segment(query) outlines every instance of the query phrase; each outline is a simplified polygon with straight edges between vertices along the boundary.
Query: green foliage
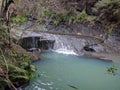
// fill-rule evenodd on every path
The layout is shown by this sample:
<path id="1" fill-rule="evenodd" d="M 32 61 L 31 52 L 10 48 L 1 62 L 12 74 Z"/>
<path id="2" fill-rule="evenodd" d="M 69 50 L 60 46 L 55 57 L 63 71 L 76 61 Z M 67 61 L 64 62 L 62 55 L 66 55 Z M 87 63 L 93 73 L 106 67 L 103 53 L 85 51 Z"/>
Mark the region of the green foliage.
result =
<path id="1" fill-rule="evenodd" d="M 33 76 L 30 70 L 31 70 L 31 67 L 28 68 L 28 66 L 24 66 L 24 69 L 22 65 L 22 68 L 14 65 L 13 64 L 9 64 L 9 69 L 12 70 L 8 73 L 10 73 L 9 76 L 11 80 L 11 81 L 22 80 L 24 81 L 22 82 L 25 82 L 30 80 L 31 76 Z M 25 62 L 24 61 L 24 63 L 25 63 Z M 27 62 L 26 61 L 26 63 L 27 63 Z"/>
<path id="2" fill-rule="evenodd" d="M 87 20 L 87 16 L 86 12 L 80 12 L 82 13 L 78 14 L 76 18 L 78 19 L 76 20 L 79 20 L 83 22 Z"/>
<path id="3" fill-rule="evenodd" d="M 7 78 L 1 77 L 0 78 L 0 90 L 5 90 L 5 87 L 3 86 L 7 86 L 7 84 L 11 83 L 7 80 L 5 79 Z"/>
<path id="4" fill-rule="evenodd" d="M 19 85 L 17 86 L 21 86 L 20 85 L 25 83 L 29 81 L 30 79 L 34 77 L 34 73 L 36 69 L 33 65 L 32 66 L 28 56 L 24 54 L 18 55 L 20 54 L 15 51 L 11 52 L 13 53 L 9 53 L 9 52 L 4 56 L 0 57 L 0 70 L 1 68 L 3 72 L 7 72 L 7 70 L 9 70 L 8 72 L 9 80 L 4 77 L 6 76 L 2 76 L 2 78 L 0 75 L 0 83 L 3 83 L 1 84 L 0 85 L 0 87 L 4 88 L 8 85 L 10 84 L 10 80 L 15 86 L 17 82 Z M 0 74 L 2 74 L 1 71 Z M 1 56 L 1 52 L 0 55 Z M 5 63 L 6 61 L 6 65 Z"/>
<path id="5" fill-rule="evenodd" d="M 13 23 L 17 23 L 17 24 L 27 21 L 27 17 L 25 16 L 17 15 L 16 17 L 12 17 L 11 20 Z"/>
<path id="6" fill-rule="evenodd" d="M 65 22 L 69 22 L 69 24 L 75 21 L 76 19 L 76 14 L 72 12 L 69 12 L 68 14 L 64 16 L 64 20 Z"/>
<path id="7" fill-rule="evenodd" d="M 41 0 L 40 5 L 43 7 L 47 5 L 46 1 L 42 0 Z"/>
<path id="8" fill-rule="evenodd" d="M 98 19 L 101 23 L 103 27 L 103 28 L 107 30 L 106 32 L 109 34 L 111 34 L 113 30 L 116 30 L 114 29 L 120 25 L 120 0 L 101 0 L 97 2 L 95 6 L 97 7 L 95 7 L 100 13 L 101 11 L 100 15 L 97 17 L 97 21 Z"/>
<path id="9" fill-rule="evenodd" d="M 30 57 L 28 55 L 24 54 L 20 51 L 18 49 L 16 50 L 17 45 L 14 45 L 14 43 L 10 43 L 12 44 L 10 48 L 9 45 L 9 39 L 10 35 L 8 30 L 10 30 L 9 28 L 10 24 L 11 23 L 8 23 L 6 24 L 6 20 L 5 22 L 1 17 L 0 19 L 0 90 L 5 90 L 6 86 L 10 86 L 8 87 L 12 90 L 17 90 L 16 87 L 17 87 L 24 84 L 30 80 L 34 75 L 35 70 L 36 70 L 34 66 L 31 64 Z M 19 23 L 17 24 L 27 21 L 26 13 L 23 15 L 17 15 L 16 17 L 12 17 L 10 20 L 14 23 Z M 7 24 L 8 24 L 9 24 L 8 26 Z"/>
<path id="10" fill-rule="evenodd" d="M 1 25 L 0 26 L 0 47 L 4 46 L 6 42 L 6 41 L 9 37 L 8 30 L 7 32 L 8 27 L 4 24 L 3 24 Z"/>
<path id="11" fill-rule="evenodd" d="M 44 19 L 40 17 L 39 19 L 38 17 L 38 20 L 40 24 L 44 22 Z"/>
<path id="12" fill-rule="evenodd" d="M 99 1 L 98 3 L 96 3 L 95 7 L 96 5 L 95 9 L 96 8 L 103 13 L 100 13 L 100 17 L 104 18 L 103 21 L 103 23 L 106 19 L 107 23 L 108 25 L 108 22 L 110 26 L 110 24 L 113 25 L 113 22 L 112 21 L 116 22 L 115 23 L 116 25 L 118 21 L 119 23 L 120 15 L 119 17 L 120 11 L 120 0 L 103 0 Z"/>
<path id="13" fill-rule="evenodd" d="M 17 79 L 21 79 L 26 81 L 30 79 L 29 78 L 27 70 L 21 68 L 11 64 L 8 64 L 8 66 L 11 71 L 8 73 L 10 73 L 9 76 L 11 80 L 12 81 L 13 81 Z"/>
<path id="14" fill-rule="evenodd" d="M 43 12 L 45 16 L 47 16 L 48 19 L 53 22 L 56 26 L 60 24 L 62 22 L 66 22 L 70 24 L 70 23 L 82 21 L 83 22 L 87 20 L 87 14 L 84 12 L 82 12 L 78 14 L 76 14 L 72 12 L 70 12 L 65 15 L 61 13 L 50 12 L 50 11 L 45 9 Z"/>
<path id="15" fill-rule="evenodd" d="M 59 25 L 60 23 L 60 22 L 64 21 L 64 17 L 63 19 L 64 16 L 61 14 L 53 12 L 47 11 L 49 10 L 44 10 L 43 12 L 45 16 L 49 16 L 48 17 L 51 22 L 52 20 L 55 25 Z"/>
<path id="16" fill-rule="evenodd" d="M 108 7 L 112 5 L 120 5 L 120 0 L 100 0 L 95 6 L 98 8 Z"/>
<path id="17" fill-rule="evenodd" d="M 4 37 L 8 37 L 9 35 L 7 30 L 8 28 L 5 24 L 1 24 L 3 25 L 0 25 L 0 35 Z"/>
<path id="18" fill-rule="evenodd" d="M 30 58 L 28 55 L 21 53 L 12 48 L 11 49 L 7 48 L 8 40 L 7 26 L 3 24 L 0 27 L 0 90 L 4 90 L 6 86 L 9 86 L 13 88 L 15 86 L 13 85 L 18 86 L 19 86 L 26 83 L 27 82 L 33 77 L 34 77 L 34 73 L 36 69 L 31 63 Z"/>
<path id="19" fill-rule="evenodd" d="M 115 75 L 116 75 L 117 67 L 116 68 L 113 64 L 113 66 L 107 68 L 107 70 L 110 74 Z"/>

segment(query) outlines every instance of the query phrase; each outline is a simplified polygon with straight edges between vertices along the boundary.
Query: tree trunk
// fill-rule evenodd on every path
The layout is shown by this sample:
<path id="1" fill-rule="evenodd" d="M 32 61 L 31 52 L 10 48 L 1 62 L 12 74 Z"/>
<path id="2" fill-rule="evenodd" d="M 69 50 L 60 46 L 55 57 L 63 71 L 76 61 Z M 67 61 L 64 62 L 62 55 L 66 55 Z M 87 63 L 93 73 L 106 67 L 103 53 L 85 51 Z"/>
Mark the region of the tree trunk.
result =
<path id="1" fill-rule="evenodd" d="M 9 2 L 13 0 L 2 0 L 1 11 L 0 10 L 1 14 L 1 17 L 5 20 L 6 24 L 6 25 L 8 28 L 7 27 L 8 31 L 7 29 L 9 35 L 9 39 L 8 37 L 9 43 L 9 49 L 11 47 L 11 43 L 10 34 L 10 14 L 8 10 L 10 3 Z M 5 14 L 8 14 L 8 17 L 6 17 L 7 15 Z"/>

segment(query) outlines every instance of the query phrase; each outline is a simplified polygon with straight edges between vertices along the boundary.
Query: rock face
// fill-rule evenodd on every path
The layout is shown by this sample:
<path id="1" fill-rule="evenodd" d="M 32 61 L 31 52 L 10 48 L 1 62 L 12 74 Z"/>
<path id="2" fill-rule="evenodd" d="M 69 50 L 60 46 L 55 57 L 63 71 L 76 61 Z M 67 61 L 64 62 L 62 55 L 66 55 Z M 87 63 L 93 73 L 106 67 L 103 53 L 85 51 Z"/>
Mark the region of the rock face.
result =
<path id="1" fill-rule="evenodd" d="M 53 49 L 54 44 L 54 40 L 50 40 L 42 38 L 43 37 L 34 36 L 32 37 L 25 37 L 20 39 L 19 42 L 22 47 L 28 51 L 34 52 L 32 51 L 46 50 Z"/>
<path id="2" fill-rule="evenodd" d="M 79 12 L 82 12 L 84 10 L 86 11 L 88 15 L 98 15 L 98 13 L 93 11 L 92 9 L 97 1 L 100 1 L 98 0 L 44 0 L 46 1 L 42 0 L 32 0 L 34 1 L 28 0 L 21 0 L 23 1 L 19 0 L 14 0 L 14 1 L 18 8 L 17 10 L 19 14 L 25 13 L 27 11 L 28 16 L 30 16 L 32 18 L 37 18 L 37 19 L 43 16 L 43 13 L 40 12 L 42 12 L 46 9 L 53 12 L 65 14 L 73 10 L 73 11 L 75 10 Z"/>
<path id="3" fill-rule="evenodd" d="M 51 49 L 55 50 L 59 50 L 59 49 L 72 51 L 80 55 L 83 55 L 87 53 L 85 52 L 90 52 L 107 53 L 120 53 L 120 47 L 119 34 L 116 38 L 116 35 L 114 36 L 111 35 L 103 44 L 103 41 L 102 41 L 104 38 L 104 32 L 101 31 L 97 29 L 90 28 L 86 25 L 84 25 L 80 23 L 75 24 L 68 26 L 70 25 L 63 25 L 55 26 L 50 23 L 46 23 L 38 26 L 37 25 L 38 29 L 35 28 L 36 26 L 27 30 L 23 31 L 22 30 L 18 30 L 14 31 L 16 33 L 25 32 L 23 35 L 24 40 L 23 40 L 24 42 L 22 47 L 27 48 L 27 50 L 31 50 L 35 48 L 35 49 L 38 48 L 45 50 Z M 22 25 L 21 27 L 24 28 L 27 26 L 31 26 L 33 24 L 29 22 L 27 23 Z M 28 41 L 26 43 L 26 37 Z M 33 45 L 36 44 L 38 45 Z M 27 38 L 28 37 L 30 38 Z M 40 38 L 41 37 L 43 38 Z"/>
<path id="4" fill-rule="evenodd" d="M 29 53 L 24 49 L 20 46 L 13 43 L 13 45 L 12 45 L 14 50 L 15 50 L 21 54 L 25 54 L 29 56 L 31 61 L 35 61 L 40 59 L 40 55 L 37 53 Z"/>
<path id="5" fill-rule="evenodd" d="M 32 20 L 25 24 L 20 27 L 26 28 L 25 29 L 27 34 L 30 33 L 28 36 L 30 38 L 23 38 L 21 45 L 23 47 L 27 49 L 28 50 L 32 51 L 35 49 L 39 48 L 44 50 L 53 49 L 60 49 L 60 48 L 69 50 L 69 49 L 74 51 L 79 54 L 82 55 L 86 52 L 96 52 L 115 53 L 120 53 L 120 41 L 119 37 L 120 29 L 119 29 L 116 31 L 118 35 L 117 37 L 112 35 L 103 43 L 99 40 L 102 39 L 104 39 L 105 34 L 104 30 L 101 30 L 101 21 L 105 22 L 103 20 L 99 21 L 96 21 L 96 23 L 94 27 L 92 28 L 90 28 L 90 24 L 85 24 L 77 23 L 69 25 L 65 23 L 61 23 L 60 25 L 56 26 L 45 17 L 43 18 L 46 18 L 45 22 L 40 25 L 38 23 L 39 20 L 34 22 L 32 22 Z M 40 16 L 41 12 L 45 10 L 44 9 L 58 13 L 60 13 L 65 14 L 69 12 L 66 12 L 71 10 L 69 9 L 73 9 L 70 11 L 76 12 L 74 13 L 79 13 L 85 10 L 88 15 L 97 15 L 100 13 L 98 12 L 94 12 L 92 9 L 94 6 L 96 2 L 101 1 L 99 0 L 37 0 L 33 1 L 29 0 L 21 0 L 17 0 L 17 2 L 22 3 L 18 6 L 21 7 L 21 5 L 25 5 L 21 8 L 22 11 L 24 7 L 27 11 L 28 9 L 28 14 L 32 16 L 37 18 L 37 15 Z M 73 35 L 55 35 L 56 33 L 69 34 L 75 34 Z M 30 27 L 32 26 L 34 28 L 29 28 L 29 30 L 27 32 L 26 27 Z M 43 37 L 47 39 L 41 39 L 38 37 Z M 41 31 L 44 32 L 49 32 L 47 33 L 41 33 Z M 53 34 L 48 34 L 50 32 L 55 33 Z M 101 39 L 95 39 L 96 37 Z M 66 7 L 67 7 L 67 9 L 63 8 Z M 120 16 L 118 15 L 117 15 L 118 17 Z"/>
<path id="6" fill-rule="evenodd" d="M 85 10 L 88 15 L 98 15 L 98 12 L 95 12 L 91 9 L 94 7 L 95 3 L 99 1 L 100 0 L 77 0 L 76 3 L 77 1 L 77 5 L 76 10 L 82 12 L 85 8 Z"/>

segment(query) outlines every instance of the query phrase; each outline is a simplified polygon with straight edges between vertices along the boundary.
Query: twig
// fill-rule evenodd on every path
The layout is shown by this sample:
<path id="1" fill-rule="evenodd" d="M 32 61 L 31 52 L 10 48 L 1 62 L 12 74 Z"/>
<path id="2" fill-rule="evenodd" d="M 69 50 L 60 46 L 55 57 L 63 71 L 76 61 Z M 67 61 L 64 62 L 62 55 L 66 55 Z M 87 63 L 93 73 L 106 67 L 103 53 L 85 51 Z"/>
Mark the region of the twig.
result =
<path id="1" fill-rule="evenodd" d="M 9 81 L 10 85 L 8 83 L 9 88 L 11 85 L 13 89 L 16 90 L 18 89 L 13 85 L 13 84 L 9 78 L 8 71 L 9 73 L 8 66 L 8 65 L 4 55 L 2 49 L 0 48 L 1 53 L 4 61 L 5 62 L 6 70 L 6 74 L 3 73 L 3 74 L 8 81 Z"/>

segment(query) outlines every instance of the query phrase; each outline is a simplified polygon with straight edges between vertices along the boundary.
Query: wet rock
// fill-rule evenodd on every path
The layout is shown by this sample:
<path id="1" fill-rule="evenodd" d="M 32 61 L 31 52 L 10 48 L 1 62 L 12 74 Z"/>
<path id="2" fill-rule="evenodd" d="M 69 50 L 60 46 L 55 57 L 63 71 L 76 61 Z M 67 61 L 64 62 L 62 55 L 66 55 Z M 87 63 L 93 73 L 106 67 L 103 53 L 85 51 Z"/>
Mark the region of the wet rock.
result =
<path id="1" fill-rule="evenodd" d="M 38 48 L 40 48 L 42 50 L 46 50 L 53 49 L 55 41 L 56 40 L 40 40 L 42 41 L 38 41 Z"/>
<path id="2" fill-rule="evenodd" d="M 39 51 L 38 52 L 42 50 L 48 50 L 53 48 L 54 44 L 55 41 L 53 40 L 44 39 L 44 38 L 36 36 L 31 36 L 33 37 L 25 37 L 19 40 L 19 44 L 25 49 L 28 51 L 33 52 Z"/>
<path id="3" fill-rule="evenodd" d="M 33 49 L 37 50 L 37 48 L 48 50 L 46 49 L 55 49 L 53 50 L 62 49 L 71 50 L 80 55 L 84 55 L 85 54 L 84 50 L 91 52 L 89 51 L 94 51 L 98 53 L 120 53 L 120 40 L 118 32 L 117 38 L 116 35 L 110 37 L 105 41 L 105 45 L 102 41 L 101 43 L 101 39 L 104 39 L 105 33 L 99 29 L 97 28 L 91 28 L 87 25 L 81 24 L 83 23 L 78 23 L 70 25 L 60 24 L 62 25 L 57 26 L 53 26 L 53 24 L 49 23 L 51 24 L 47 23 L 49 24 L 43 24 L 39 26 L 38 27 L 37 32 L 33 31 L 36 29 L 34 28 L 33 28 L 30 30 L 26 31 L 26 33 L 22 36 L 30 37 L 34 37 L 34 36 L 38 37 L 42 37 L 41 40 L 39 38 L 33 42 L 33 38 L 27 40 L 31 42 L 29 43 L 28 41 L 28 45 L 26 44 L 28 49 L 33 51 Z M 97 22 L 96 27 L 101 24 L 100 23 L 100 22 Z M 86 48 L 85 46 L 88 45 L 88 44 L 93 46 L 91 46 Z M 59 32 L 63 33 L 64 34 L 59 34 Z M 71 34 L 72 35 L 67 35 L 67 34 Z M 24 44 L 27 42 L 25 41 L 23 42 L 25 42 Z M 36 44 L 37 42 L 37 45 L 33 45 Z M 80 36 L 79 34 L 80 32 Z M 119 33 L 119 30 L 118 31 Z M 41 32 L 42 31 L 44 32 Z"/>
<path id="4" fill-rule="evenodd" d="M 30 52 L 41 52 L 41 50 L 37 48 L 31 48 L 27 50 Z"/>
<path id="5" fill-rule="evenodd" d="M 88 45 L 87 45 L 83 47 L 84 50 L 90 52 L 96 52 L 93 48 Z"/>

